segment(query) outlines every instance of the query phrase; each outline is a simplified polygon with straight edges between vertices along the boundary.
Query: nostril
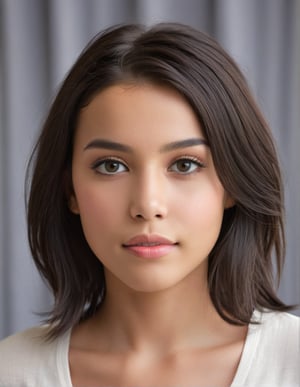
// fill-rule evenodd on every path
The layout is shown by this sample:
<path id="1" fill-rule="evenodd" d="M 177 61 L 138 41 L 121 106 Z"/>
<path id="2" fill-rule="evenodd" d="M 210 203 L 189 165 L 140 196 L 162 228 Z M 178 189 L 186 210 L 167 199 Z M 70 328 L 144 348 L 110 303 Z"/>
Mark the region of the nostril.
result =
<path id="1" fill-rule="evenodd" d="M 141 214 L 136 214 L 135 217 L 137 219 L 146 219 L 145 216 L 144 216 Z M 154 217 L 159 219 L 163 218 L 163 215 L 161 214 L 157 214 L 155 215 L 154 216 Z"/>

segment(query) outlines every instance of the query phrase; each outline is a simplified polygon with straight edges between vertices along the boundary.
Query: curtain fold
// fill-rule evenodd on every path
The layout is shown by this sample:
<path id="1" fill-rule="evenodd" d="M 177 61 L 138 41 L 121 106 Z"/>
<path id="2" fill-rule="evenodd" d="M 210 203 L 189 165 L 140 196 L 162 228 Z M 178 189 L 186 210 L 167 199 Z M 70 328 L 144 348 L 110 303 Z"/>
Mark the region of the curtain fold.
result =
<path id="1" fill-rule="evenodd" d="M 287 261 L 279 294 L 287 303 L 300 303 L 300 175 L 298 170 L 300 163 L 300 130 L 299 126 L 300 86 L 300 55 L 299 51 L 300 33 L 300 1 L 294 0 L 150 0 L 0 0 L 0 179 L 0 338 L 37 323 L 41 320 L 34 312 L 44 312 L 51 306 L 52 298 L 36 271 L 30 257 L 26 233 L 24 194 L 24 181 L 27 162 L 41 125 L 56 90 L 67 72 L 85 45 L 99 31 L 116 23 L 135 22 L 150 24 L 162 21 L 177 21 L 192 25 L 215 36 L 237 61 L 243 70 L 272 129 L 277 140 L 285 178 L 287 214 Z"/>

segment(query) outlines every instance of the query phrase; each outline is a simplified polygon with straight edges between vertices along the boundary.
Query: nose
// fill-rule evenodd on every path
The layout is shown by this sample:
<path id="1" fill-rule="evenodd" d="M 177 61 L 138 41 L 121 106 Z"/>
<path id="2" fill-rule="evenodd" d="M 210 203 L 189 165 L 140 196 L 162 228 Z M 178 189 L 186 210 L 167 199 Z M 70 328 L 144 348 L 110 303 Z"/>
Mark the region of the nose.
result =
<path id="1" fill-rule="evenodd" d="M 163 176 L 161 176 L 153 171 L 146 171 L 139 178 L 135 179 L 131 192 L 130 211 L 130 215 L 133 219 L 138 220 L 150 221 L 156 219 L 164 219 L 167 215 L 168 211 L 167 204 L 167 191 L 166 183 Z"/>

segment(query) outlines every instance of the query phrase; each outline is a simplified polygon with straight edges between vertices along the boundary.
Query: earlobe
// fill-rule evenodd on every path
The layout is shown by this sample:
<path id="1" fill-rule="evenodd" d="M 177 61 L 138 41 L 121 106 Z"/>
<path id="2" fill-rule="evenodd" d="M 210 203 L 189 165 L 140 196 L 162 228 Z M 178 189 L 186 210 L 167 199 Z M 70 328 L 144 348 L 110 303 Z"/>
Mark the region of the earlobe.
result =
<path id="1" fill-rule="evenodd" d="M 227 195 L 226 195 L 224 203 L 224 209 L 228 209 L 234 207 L 236 203 L 234 199 L 231 196 Z"/>
<path id="2" fill-rule="evenodd" d="M 68 203 L 69 208 L 71 212 L 78 215 L 80 213 L 79 210 L 79 209 L 76 197 L 73 195 L 71 195 L 71 196 Z"/>
<path id="3" fill-rule="evenodd" d="M 77 215 L 80 213 L 78 204 L 74 191 L 72 181 L 72 173 L 70 168 L 69 168 L 64 171 L 64 174 L 63 183 L 64 187 L 65 197 L 67 201 L 67 205 L 69 209 L 72 213 Z"/>

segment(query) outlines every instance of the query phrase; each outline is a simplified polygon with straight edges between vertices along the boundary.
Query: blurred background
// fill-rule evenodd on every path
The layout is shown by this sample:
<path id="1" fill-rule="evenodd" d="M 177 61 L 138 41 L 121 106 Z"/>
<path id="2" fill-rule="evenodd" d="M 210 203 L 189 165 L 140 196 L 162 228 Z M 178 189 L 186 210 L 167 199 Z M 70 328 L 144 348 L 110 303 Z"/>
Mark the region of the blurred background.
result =
<path id="1" fill-rule="evenodd" d="M 51 296 L 39 277 L 31 259 L 27 243 L 24 198 L 24 181 L 26 166 L 35 140 L 47 111 L 61 81 L 85 45 L 97 32 L 116 23 L 137 22 L 149 25 L 161 21 L 177 21 L 191 25 L 214 36 L 237 61 L 245 74 L 260 106 L 272 128 L 277 141 L 284 174 L 287 214 L 287 251 L 286 264 L 279 292 L 280 296 L 288 303 L 300 303 L 300 76 L 300 0 L 0 0 L 0 338 L 38 323 L 40 319 L 35 313 L 48 310 L 52 302 Z M 295 313 L 300 315 L 299 308 Z"/>

